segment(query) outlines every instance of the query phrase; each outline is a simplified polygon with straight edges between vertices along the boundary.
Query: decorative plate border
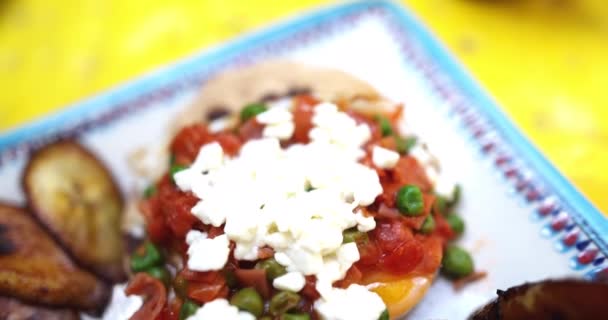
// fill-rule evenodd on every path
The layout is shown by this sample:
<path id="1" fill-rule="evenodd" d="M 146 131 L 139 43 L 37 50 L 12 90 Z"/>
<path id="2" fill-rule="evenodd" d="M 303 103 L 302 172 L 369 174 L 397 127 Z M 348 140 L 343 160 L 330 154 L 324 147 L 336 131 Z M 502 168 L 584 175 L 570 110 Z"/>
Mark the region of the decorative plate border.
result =
<path id="1" fill-rule="evenodd" d="M 504 174 L 506 180 L 523 199 L 535 207 L 534 220 L 543 225 L 541 234 L 555 242 L 555 246 L 558 251 L 571 257 L 571 268 L 591 279 L 601 276 L 608 276 L 608 220 L 571 185 L 533 146 L 515 127 L 488 96 L 423 26 L 419 21 L 401 7 L 391 2 L 383 1 L 362 1 L 331 7 L 269 28 L 208 51 L 72 107 L 62 112 L 30 124 L 0 137 L 0 168 L 20 156 L 26 156 L 33 150 L 53 140 L 80 135 L 104 126 L 118 119 L 174 97 L 182 90 L 200 86 L 214 73 L 227 67 L 247 65 L 271 56 L 275 56 L 298 47 L 307 46 L 313 41 L 356 23 L 364 16 L 379 15 L 387 22 L 392 37 L 399 45 L 404 59 L 413 64 L 426 78 L 437 95 L 446 101 L 449 109 L 461 121 L 484 155 L 493 162 L 497 170 Z"/>

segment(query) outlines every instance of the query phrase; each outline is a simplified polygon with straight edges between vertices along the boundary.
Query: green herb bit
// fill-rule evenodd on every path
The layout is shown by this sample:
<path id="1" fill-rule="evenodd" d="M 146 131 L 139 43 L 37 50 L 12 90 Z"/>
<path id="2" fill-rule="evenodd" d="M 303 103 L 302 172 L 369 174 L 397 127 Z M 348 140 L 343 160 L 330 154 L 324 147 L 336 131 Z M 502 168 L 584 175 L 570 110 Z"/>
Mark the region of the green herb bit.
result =
<path id="1" fill-rule="evenodd" d="M 152 267 L 161 265 L 163 263 L 163 259 L 162 255 L 160 251 L 154 244 L 150 242 L 146 242 L 143 247 L 143 253 L 136 251 L 131 258 L 130 265 L 132 272 L 141 272 L 146 270 Z"/>
<path id="2" fill-rule="evenodd" d="M 403 138 L 398 136 L 395 138 L 396 146 L 396 151 L 401 154 L 404 155 L 404 154 L 408 154 L 412 148 L 416 145 L 417 141 L 417 137 L 413 137 Z"/>
<path id="3" fill-rule="evenodd" d="M 171 166 L 169 171 L 171 179 L 173 179 L 175 174 L 183 170 L 187 169 L 187 167 L 182 165 L 176 164 L 171 165 Z"/>
<path id="4" fill-rule="evenodd" d="M 155 185 L 151 184 L 153 185 L 150 185 L 144 189 L 143 195 L 145 199 L 149 199 L 151 197 L 156 194 L 157 190 Z"/>
<path id="5" fill-rule="evenodd" d="M 159 280 L 164 284 L 166 288 L 169 288 L 171 283 L 171 275 L 167 269 L 163 266 L 153 266 L 153 267 L 146 269 L 145 272 L 149 274 L 151 276 Z"/>
<path id="6" fill-rule="evenodd" d="M 368 241 L 368 237 L 367 233 L 363 232 L 360 231 L 355 228 L 350 228 L 352 229 L 348 229 L 343 232 L 343 243 L 349 243 L 353 242 L 360 243 L 364 243 Z"/>
<path id="7" fill-rule="evenodd" d="M 375 118 L 379 125 L 381 133 L 383 137 L 389 136 L 393 134 L 393 129 L 389 119 L 384 116 L 378 115 Z"/>
<path id="8" fill-rule="evenodd" d="M 248 105 L 247 105 L 241 110 L 240 117 L 242 122 L 244 122 L 257 115 L 266 111 L 268 107 L 264 104 L 260 103 L 253 103 Z"/>

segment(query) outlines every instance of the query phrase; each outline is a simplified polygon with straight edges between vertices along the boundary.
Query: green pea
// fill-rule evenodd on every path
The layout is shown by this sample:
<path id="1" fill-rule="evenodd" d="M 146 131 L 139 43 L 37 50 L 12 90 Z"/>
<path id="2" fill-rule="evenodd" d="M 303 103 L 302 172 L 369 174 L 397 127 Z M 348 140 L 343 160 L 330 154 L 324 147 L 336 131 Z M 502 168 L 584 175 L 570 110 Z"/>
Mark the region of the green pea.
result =
<path id="1" fill-rule="evenodd" d="M 266 111 L 267 109 L 266 105 L 261 103 L 253 103 L 248 105 L 247 105 L 241 110 L 240 117 L 242 122 L 244 122 L 257 115 Z"/>
<path id="2" fill-rule="evenodd" d="M 151 197 L 155 194 L 156 194 L 156 186 L 154 185 L 148 185 L 150 186 L 146 187 L 143 193 L 144 198 L 147 199 Z"/>
<path id="3" fill-rule="evenodd" d="M 443 259 L 442 264 L 442 270 L 445 275 L 451 278 L 461 278 L 471 274 L 474 270 L 474 264 L 472 259 L 469 253 L 463 249 L 457 246 L 453 245 L 449 245 L 446 249 Z"/>
<path id="4" fill-rule="evenodd" d="M 285 313 L 287 314 L 283 314 L 280 318 L 282 320 L 310 320 L 310 316 L 309 314 L 301 313 Z"/>
<path id="5" fill-rule="evenodd" d="M 425 219 L 421 227 L 420 232 L 424 234 L 429 234 L 433 232 L 436 226 L 435 220 L 434 220 L 433 216 L 429 214 Z"/>
<path id="6" fill-rule="evenodd" d="M 154 266 L 150 268 L 145 270 L 145 272 L 149 274 L 151 276 L 159 280 L 168 288 L 171 284 L 171 275 L 167 269 L 163 266 Z"/>
<path id="7" fill-rule="evenodd" d="M 354 229 L 348 229 L 343 232 L 343 243 L 352 243 L 350 242 L 364 243 L 368 241 L 368 237 L 367 233 L 356 230 L 358 229 L 352 228 Z"/>
<path id="8" fill-rule="evenodd" d="M 146 270 L 152 267 L 160 265 L 163 263 L 163 258 L 160 251 L 154 244 L 150 242 L 146 242 L 143 247 L 143 251 L 144 252 L 140 253 L 136 251 L 131 258 L 130 265 L 132 272 L 141 272 Z"/>
<path id="9" fill-rule="evenodd" d="M 280 291 L 271 298 L 269 305 L 269 312 L 275 316 L 283 314 L 296 307 L 300 301 L 300 296 L 296 293 L 291 292 L 287 291 Z"/>
<path id="10" fill-rule="evenodd" d="M 278 277 L 283 275 L 287 273 L 285 267 L 280 264 L 273 258 L 268 258 L 270 259 L 263 260 L 258 262 L 255 267 L 257 269 L 262 269 L 266 271 L 266 275 L 269 281 L 270 280 L 271 281 Z"/>
<path id="11" fill-rule="evenodd" d="M 417 216 L 421 214 L 423 210 L 424 206 L 423 198 L 421 190 L 417 186 L 411 185 L 406 185 L 400 189 L 397 193 L 396 200 L 396 205 L 398 210 L 403 214 L 407 216 Z"/>
<path id="12" fill-rule="evenodd" d="M 177 296 L 183 299 L 187 298 L 188 282 L 184 277 L 179 274 L 174 278 L 173 283 L 173 287 L 175 292 Z"/>
<path id="13" fill-rule="evenodd" d="M 264 303 L 261 296 L 255 289 L 251 288 L 245 288 L 238 291 L 234 294 L 230 300 L 230 304 L 242 310 L 246 311 L 258 317 L 263 313 L 264 309 Z"/>
<path id="14" fill-rule="evenodd" d="M 457 236 L 459 236 L 464 232 L 465 226 L 463 219 L 456 214 L 452 213 L 451 213 L 446 216 L 446 219 L 451 228 Z"/>
<path id="15" fill-rule="evenodd" d="M 382 136 L 384 137 L 389 136 L 393 134 L 393 131 L 392 126 L 390 122 L 386 117 L 378 115 L 377 117 L 376 115 L 376 121 L 378 122 Z"/>
<path id="16" fill-rule="evenodd" d="M 185 300 L 180 309 L 179 318 L 179 320 L 185 320 L 189 317 L 196 313 L 197 310 L 200 306 L 191 300 L 187 299 L 188 300 Z"/>
<path id="17" fill-rule="evenodd" d="M 389 313 L 388 314 L 388 309 L 385 309 L 378 319 L 379 320 L 390 320 Z"/>
<path id="18" fill-rule="evenodd" d="M 417 142 L 417 138 L 416 137 L 412 137 L 404 138 L 398 136 L 395 138 L 396 146 L 396 151 L 401 154 L 406 154 L 415 146 Z"/>

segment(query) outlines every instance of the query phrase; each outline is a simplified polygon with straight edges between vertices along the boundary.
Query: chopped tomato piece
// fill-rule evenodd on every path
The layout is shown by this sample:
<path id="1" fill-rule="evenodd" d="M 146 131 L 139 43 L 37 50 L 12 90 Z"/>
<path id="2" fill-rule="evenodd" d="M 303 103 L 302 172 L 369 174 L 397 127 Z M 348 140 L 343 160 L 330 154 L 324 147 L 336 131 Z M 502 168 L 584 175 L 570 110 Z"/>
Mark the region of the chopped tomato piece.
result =
<path id="1" fill-rule="evenodd" d="M 445 240 L 450 240 L 455 238 L 456 234 L 451 228 L 444 216 L 440 215 L 436 215 L 435 218 L 435 222 L 436 226 L 435 229 L 435 233 L 443 238 L 445 243 Z"/>
<path id="2" fill-rule="evenodd" d="M 229 292 L 224 275 L 217 271 L 202 272 L 198 272 L 186 269 L 183 269 L 180 273 L 181 276 L 188 281 L 187 295 L 192 299 L 201 303 L 208 302 L 218 298 L 226 298 Z"/>
<path id="3" fill-rule="evenodd" d="M 232 156 L 236 155 L 240 149 L 242 143 L 241 142 L 240 138 L 236 135 L 232 133 L 226 132 L 222 132 L 214 136 L 214 140 L 218 142 L 221 146 L 224 152 L 229 155 Z"/>
<path id="4" fill-rule="evenodd" d="M 419 187 L 423 192 L 430 192 L 432 189 L 432 185 L 427 177 L 424 169 L 418 162 L 414 157 L 409 156 L 405 156 L 400 158 L 393 170 L 394 178 L 395 182 L 402 186 L 408 184 L 415 185 Z"/>
<path id="5" fill-rule="evenodd" d="M 344 279 L 341 280 L 335 283 L 335 286 L 338 287 L 343 288 L 347 288 L 350 284 L 357 283 L 361 282 L 363 275 L 361 271 L 354 265 L 348 269 L 348 270 L 344 278 Z"/>
<path id="6" fill-rule="evenodd" d="M 305 284 L 301 292 L 302 295 L 312 301 L 319 299 L 320 295 L 316 289 L 316 282 L 317 280 L 315 276 L 309 275 L 310 276 L 305 276 Z"/>
<path id="7" fill-rule="evenodd" d="M 415 269 L 416 267 L 424 257 L 424 248 L 421 243 L 412 239 L 412 240 L 407 241 L 400 244 L 393 250 L 383 257 L 383 264 L 386 270 L 394 274 L 406 274 Z"/>
<path id="8" fill-rule="evenodd" d="M 193 282 L 189 284 L 187 292 L 188 292 L 188 297 L 200 303 L 204 303 L 212 301 L 219 298 L 227 298 L 229 291 L 227 286 L 218 284 L 213 284 L 199 283 Z"/>
<path id="9" fill-rule="evenodd" d="M 273 257 L 275 252 L 273 248 L 266 246 L 261 248 L 258 251 L 258 259 L 262 259 L 260 260 L 267 259 Z"/>
<path id="10" fill-rule="evenodd" d="M 146 320 L 157 319 L 161 316 L 167 300 L 167 294 L 164 285 L 157 279 L 145 273 L 137 273 L 133 279 L 130 282 L 125 290 L 126 295 L 138 295 L 144 297 L 144 303 L 136 313 L 131 316 L 130 320 Z"/>
<path id="11" fill-rule="evenodd" d="M 308 134 L 313 125 L 312 123 L 312 119 L 314 112 L 314 106 L 320 102 L 313 97 L 306 95 L 302 95 L 294 97 L 294 105 L 293 118 L 295 129 L 293 136 L 294 142 L 304 143 L 308 143 L 309 139 Z"/>
<path id="12" fill-rule="evenodd" d="M 266 298 L 270 298 L 271 290 L 266 275 L 266 271 L 262 269 L 235 269 L 234 273 L 239 283 L 243 285 L 243 287 L 253 287 L 262 297 Z"/>
<path id="13" fill-rule="evenodd" d="M 218 227 L 212 226 L 211 225 L 207 231 L 208 237 L 212 239 L 220 235 L 224 234 L 224 231 L 222 226 Z"/>
<path id="14" fill-rule="evenodd" d="M 160 190 L 160 195 L 162 206 L 162 210 L 167 224 L 174 235 L 179 239 L 184 239 L 186 234 L 192 229 L 192 227 L 198 220 L 195 216 L 191 214 L 191 208 L 198 202 L 198 198 L 189 192 L 187 193 L 177 192 L 164 188 Z"/>
<path id="15" fill-rule="evenodd" d="M 173 140 L 170 146 L 170 150 L 177 164 L 186 165 L 193 162 L 198 154 L 201 146 L 214 140 L 213 137 L 204 125 L 200 124 L 196 124 L 184 128 L 179 132 Z"/>
<path id="16" fill-rule="evenodd" d="M 147 233 L 153 242 L 158 243 L 164 242 L 168 239 L 169 233 L 165 231 L 168 231 L 168 227 L 162 214 L 162 211 L 159 210 L 160 203 L 158 197 L 152 197 L 152 198 L 139 202 L 139 208 L 140 212 L 145 216 L 146 222 Z"/>
<path id="17" fill-rule="evenodd" d="M 355 264 L 362 270 L 367 270 L 376 266 L 377 265 L 382 253 L 380 249 L 377 245 L 371 236 L 368 241 L 364 243 L 358 243 L 357 245 L 359 250 L 360 256 L 360 260 Z"/>
<path id="18" fill-rule="evenodd" d="M 382 250 L 384 252 L 391 252 L 396 249 L 399 245 L 412 239 L 413 239 L 413 232 L 399 219 L 394 220 L 384 221 L 378 222 L 373 232 L 378 245 Z"/>
<path id="19" fill-rule="evenodd" d="M 416 237 L 419 242 L 423 248 L 423 257 L 415 268 L 414 272 L 421 275 L 426 275 L 434 273 L 440 267 L 443 254 L 442 253 L 443 241 L 440 237 L 436 236 L 432 236 L 428 237 L 420 235 L 417 235 Z"/>
<path id="20" fill-rule="evenodd" d="M 256 121 L 254 117 L 245 122 L 240 126 L 238 130 L 238 134 L 241 139 L 245 141 L 262 137 L 264 126 Z"/>
<path id="21" fill-rule="evenodd" d="M 392 150 L 396 150 L 396 145 L 397 147 L 396 141 L 394 136 L 388 136 L 383 138 L 379 141 L 379 145 L 384 148 Z"/>

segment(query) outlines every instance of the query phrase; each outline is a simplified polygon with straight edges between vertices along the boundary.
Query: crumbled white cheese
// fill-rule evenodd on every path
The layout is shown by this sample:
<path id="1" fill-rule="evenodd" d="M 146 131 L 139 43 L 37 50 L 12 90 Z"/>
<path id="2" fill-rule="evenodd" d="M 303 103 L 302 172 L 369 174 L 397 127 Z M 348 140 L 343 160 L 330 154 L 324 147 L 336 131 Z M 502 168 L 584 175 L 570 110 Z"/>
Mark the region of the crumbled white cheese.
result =
<path id="1" fill-rule="evenodd" d="M 258 122 L 265 125 L 263 132 L 263 136 L 269 138 L 276 138 L 282 140 L 288 140 L 293 135 L 295 128 L 293 121 L 293 115 L 289 110 L 285 108 L 274 107 L 256 116 L 257 123 Z"/>
<path id="2" fill-rule="evenodd" d="M 314 142 L 323 142 L 331 144 L 346 156 L 358 159 L 364 155 L 363 151 L 360 147 L 371 138 L 371 132 L 366 124 L 357 124 L 355 120 L 347 114 L 338 110 L 337 106 L 331 103 L 325 102 L 315 106 L 314 113 L 312 120 L 314 126 L 309 133 L 310 139 Z"/>
<path id="3" fill-rule="evenodd" d="M 347 272 L 357 260 L 361 259 L 358 250 L 358 249 L 355 243 L 348 243 L 342 245 L 336 252 L 335 254 L 326 258 L 322 271 L 317 274 L 317 280 L 316 289 L 322 296 L 332 290 L 331 284 L 336 281 L 343 279 Z"/>
<path id="4" fill-rule="evenodd" d="M 102 319 L 105 320 L 128 320 L 136 312 L 140 309 L 143 304 L 143 298 L 137 295 L 131 295 L 127 296 L 124 291 L 126 287 L 126 284 L 118 284 L 113 287 L 112 295 L 111 300 L 103 314 Z"/>
<path id="5" fill-rule="evenodd" d="M 456 187 L 456 184 L 451 178 L 447 177 L 444 173 L 444 175 L 439 176 L 434 187 L 435 187 L 434 192 L 450 201 L 453 200 Z"/>
<path id="6" fill-rule="evenodd" d="M 256 118 L 257 122 L 264 124 L 277 124 L 292 121 L 293 117 L 292 113 L 287 109 L 283 108 L 269 108 L 268 110 L 257 115 Z"/>
<path id="7" fill-rule="evenodd" d="M 222 166 L 224 162 L 224 153 L 220 143 L 214 142 L 209 144 L 203 145 L 200 149 L 196 159 L 190 167 L 175 173 L 173 177 L 177 186 L 183 191 L 190 190 L 194 187 L 195 184 L 200 184 L 200 179 L 198 179 L 200 174 L 205 174 L 212 170 L 216 169 Z"/>
<path id="8" fill-rule="evenodd" d="M 415 158 L 424 169 L 427 176 L 432 184 L 436 184 L 439 176 L 439 168 L 438 161 L 429 151 L 425 145 L 419 143 L 409 150 L 409 155 Z"/>
<path id="9" fill-rule="evenodd" d="M 347 289 L 333 288 L 325 295 L 315 302 L 314 307 L 322 319 L 327 320 L 348 320 L 352 319 L 375 320 L 379 318 L 386 308 L 382 300 L 376 293 L 369 291 L 366 287 L 352 283 Z"/>
<path id="10" fill-rule="evenodd" d="M 358 226 L 357 227 L 358 231 L 365 232 L 371 231 L 371 230 L 375 229 L 376 225 L 376 223 L 373 217 L 367 217 L 363 215 L 361 211 L 357 211 L 355 214 L 355 218 L 357 222 Z"/>
<path id="11" fill-rule="evenodd" d="M 384 169 L 390 169 L 394 167 L 397 163 L 400 157 L 399 153 L 379 146 L 374 146 L 372 152 L 372 160 L 375 166 Z"/>
<path id="12" fill-rule="evenodd" d="M 299 272 L 289 272 L 273 280 L 273 285 L 276 289 L 281 290 L 285 290 L 295 292 L 299 292 L 304 286 L 306 281 L 304 276 Z"/>
<path id="13" fill-rule="evenodd" d="M 240 311 L 237 307 L 230 305 L 228 301 L 224 299 L 216 299 L 206 303 L 200 308 L 192 315 L 187 318 L 187 320 L 213 320 L 217 319 L 228 320 L 255 320 L 255 316 L 249 313 L 244 311 Z"/>
<path id="14" fill-rule="evenodd" d="M 370 231 L 376 226 L 373 217 L 365 217 L 357 208 L 373 203 L 383 190 L 376 171 L 358 162 L 365 153 L 362 147 L 371 137 L 369 126 L 357 122 L 332 104 L 322 103 L 315 107 L 312 129 L 309 134 L 311 142 L 307 144 L 295 144 L 283 149 L 280 144 L 281 137 L 267 137 L 244 143 L 238 155 L 232 158 L 222 155 L 221 159 L 215 154 L 214 166 L 206 165 L 207 169 L 185 170 L 183 175 L 174 175 L 181 190 L 193 192 L 200 200 L 192 209 L 192 213 L 205 223 L 217 226 L 225 225 L 223 239 L 206 239 L 206 235 L 197 231 L 188 234 L 188 267 L 194 270 L 217 270 L 227 262 L 229 240 L 235 243 L 234 257 L 240 260 L 258 260 L 258 249 L 267 246 L 274 249 L 277 262 L 286 267 L 288 273 L 274 280 L 273 285 L 282 290 L 298 291 L 303 288 L 305 275 L 317 275 L 317 290 L 329 294 L 333 292 L 332 283 L 343 278 L 350 267 L 360 258 L 356 243 L 342 244 L 344 230 L 355 227 L 363 231 Z M 292 122 L 287 109 L 282 111 L 272 108 L 258 116 L 257 121 L 266 124 L 266 129 Z M 205 163 L 203 151 L 208 147 L 203 146 L 195 163 Z"/>
<path id="15" fill-rule="evenodd" d="M 293 104 L 293 98 L 291 97 L 283 97 L 278 99 L 277 99 L 267 103 L 271 108 L 280 108 L 284 109 L 289 110 L 292 108 Z"/>
<path id="16" fill-rule="evenodd" d="M 190 270 L 199 271 L 204 271 L 219 270 L 223 268 L 227 261 L 230 250 L 229 247 L 229 240 L 225 234 L 216 237 L 212 239 L 207 238 L 205 234 L 194 230 L 191 230 L 187 236 L 187 240 L 190 240 L 188 251 L 189 258 L 187 263 Z M 198 232 L 198 235 L 190 235 L 194 232 Z"/>
<path id="17" fill-rule="evenodd" d="M 283 123 L 264 126 L 266 127 L 263 130 L 263 136 L 270 138 L 277 138 L 281 140 L 286 140 L 290 139 L 293 134 L 295 130 L 295 125 L 291 122 L 287 122 Z"/>
<path id="18" fill-rule="evenodd" d="M 198 240 L 207 239 L 208 236 L 207 233 L 202 232 L 197 230 L 191 230 L 187 233 L 186 238 L 186 242 L 188 245 L 192 245 L 194 242 Z"/>
<path id="19" fill-rule="evenodd" d="M 229 116 L 226 116 L 219 118 L 212 121 L 208 124 L 208 128 L 210 133 L 216 133 L 232 128 L 236 125 L 237 121 L 236 117 Z"/>

